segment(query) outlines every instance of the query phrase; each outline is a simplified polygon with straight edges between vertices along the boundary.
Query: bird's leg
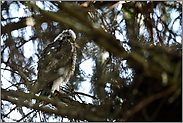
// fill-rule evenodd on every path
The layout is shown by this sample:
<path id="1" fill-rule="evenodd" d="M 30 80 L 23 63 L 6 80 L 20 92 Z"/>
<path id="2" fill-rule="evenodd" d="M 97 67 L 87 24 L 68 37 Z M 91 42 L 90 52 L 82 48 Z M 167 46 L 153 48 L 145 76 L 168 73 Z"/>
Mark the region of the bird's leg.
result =
<path id="1" fill-rule="evenodd" d="M 58 94 L 57 92 L 53 95 L 56 96 L 58 97 L 60 92 L 60 84 L 59 87 L 59 92 Z"/>
<path id="2" fill-rule="evenodd" d="M 53 95 L 56 96 L 58 97 L 60 92 L 60 84 L 59 87 L 58 92 L 59 92 L 58 94 L 57 92 Z M 64 94 L 63 91 L 62 94 Z"/>
<path id="3" fill-rule="evenodd" d="M 59 84 L 59 92 L 61 92 L 60 88 L 61 86 Z M 64 94 L 63 90 L 62 93 L 63 94 Z"/>
<path id="4" fill-rule="evenodd" d="M 60 95 L 56 92 L 55 91 L 54 96 L 58 96 L 57 97 Z"/>
<path id="5" fill-rule="evenodd" d="M 57 96 L 58 97 L 59 96 L 59 93 L 64 94 L 63 90 L 62 93 L 61 93 L 61 90 L 60 87 L 62 87 L 59 85 L 59 89 L 58 92 L 56 92 L 54 93 L 54 96 Z M 58 92 L 59 92 L 59 93 Z"/>

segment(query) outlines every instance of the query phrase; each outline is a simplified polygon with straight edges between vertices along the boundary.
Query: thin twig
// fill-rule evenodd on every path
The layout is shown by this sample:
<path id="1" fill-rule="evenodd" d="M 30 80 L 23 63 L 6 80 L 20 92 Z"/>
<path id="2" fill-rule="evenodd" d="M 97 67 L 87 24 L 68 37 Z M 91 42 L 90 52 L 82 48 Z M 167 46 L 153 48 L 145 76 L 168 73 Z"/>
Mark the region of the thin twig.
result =
<path id="1" fill-rule="evenodd" d="M 96 97 L 91 95 L 80 92 L 73 92 L 73 94 L 78 94 L 90 97 L 94 99 L 98 99 Z"/>
<path id="2" fill-rule="evenodd" d="M 7 114 L 4 115 L 4 117 L 6 117 L 14 110 L 19 106 L 15 106 L 14 108 L 10 110 Z"/>
<path id="3" fill-rule="evenodd" d="M 25 117 L 23 117 L 16 122 L 20 122 L 22 120 L 35 111 L 35 110 L 32 111 L 27 114 L 23 116 Z"/>

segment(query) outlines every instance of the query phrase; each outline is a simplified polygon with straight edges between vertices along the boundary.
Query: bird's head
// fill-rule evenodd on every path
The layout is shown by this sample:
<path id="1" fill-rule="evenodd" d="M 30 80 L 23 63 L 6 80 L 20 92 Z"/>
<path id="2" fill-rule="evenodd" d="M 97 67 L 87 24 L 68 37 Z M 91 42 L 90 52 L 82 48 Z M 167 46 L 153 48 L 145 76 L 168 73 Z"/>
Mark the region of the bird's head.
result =
<path id="1" fill-rule="evenodd" d="M 76 38 L 76 35 L 73 30 L 69 29 L 70 30 L 65 29 L 67 30 L 63 30 L 62 33 L 59 34 L 54 40 L 54 42 L 58 40 L 69 39 L 70 39 L 71 43 L 74 43 Z"/>

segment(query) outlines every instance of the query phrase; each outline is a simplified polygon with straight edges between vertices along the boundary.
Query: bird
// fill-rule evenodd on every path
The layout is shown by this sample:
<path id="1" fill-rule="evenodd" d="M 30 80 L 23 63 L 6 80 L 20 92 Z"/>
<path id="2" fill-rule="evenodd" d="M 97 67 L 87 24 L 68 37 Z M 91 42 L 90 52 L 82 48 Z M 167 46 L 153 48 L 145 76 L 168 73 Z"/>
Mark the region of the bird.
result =
<path id="1" fill-rule="evenodd" d="M 60 91 L 60 86 L 67 83 L 73 74 L 75 70 L 75 68 L 77 53 L 75 44 L 76 36 L 75 32 L 71 29 L 65 29 L 55 38 L 53 42 L 48 45 L 42 52 L 38 62 L 38 68 L 37 85 L 38 91 L 40 95 L 49 96 L 52 94 L 54 94 L 56 90 L 59 91 Z"/>

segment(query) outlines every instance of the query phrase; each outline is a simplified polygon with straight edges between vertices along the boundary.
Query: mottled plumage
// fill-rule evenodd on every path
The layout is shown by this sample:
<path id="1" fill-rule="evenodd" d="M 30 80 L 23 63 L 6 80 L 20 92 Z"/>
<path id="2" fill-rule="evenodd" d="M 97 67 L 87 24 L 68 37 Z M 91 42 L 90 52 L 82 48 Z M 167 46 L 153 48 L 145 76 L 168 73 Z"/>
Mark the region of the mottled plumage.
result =
<path id="1" fill-rule="evenodd" d="M 70 29 L 69 30 L 65 30 L 55 38 L 54 42 L 50 44 L 46 47 L 41 55 L 41 56 L 38 63 L 38 77 L 37 79 L 39 91 L 41 92 L 41 95 L 49 96 L 52 92 L 53 94 L 56 89 L 58 92 L 59 88 L 59 85 L 66 84 L 70 78 L 70 77 L 73 73 L 75 69 L 76 57 L 76 48 L 74 44 L 74 43 L 76 36 L 74 32 Z"/>

